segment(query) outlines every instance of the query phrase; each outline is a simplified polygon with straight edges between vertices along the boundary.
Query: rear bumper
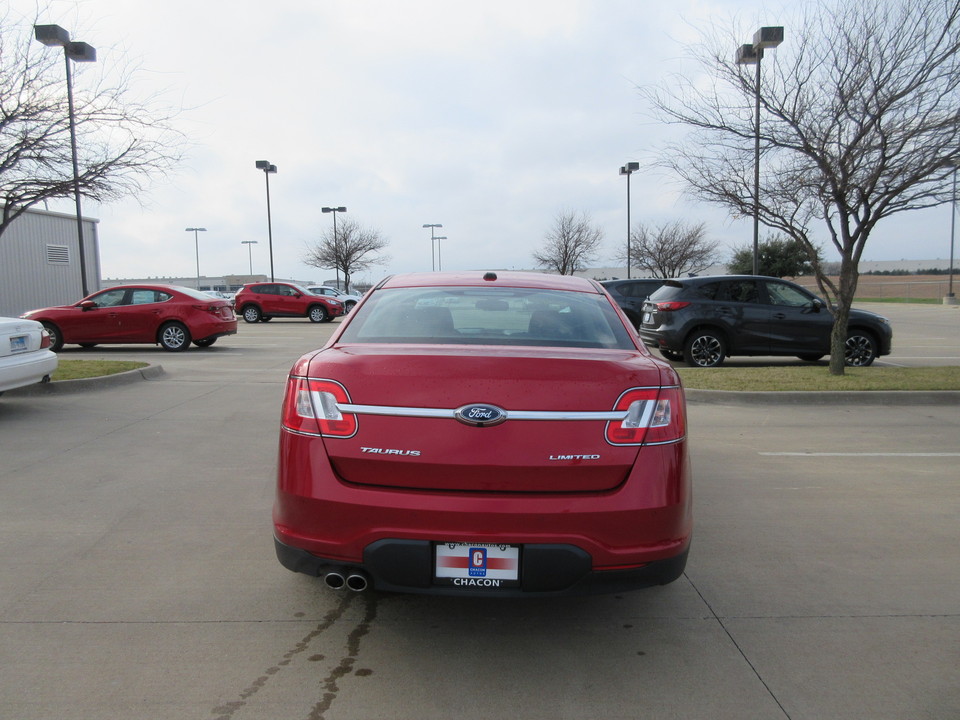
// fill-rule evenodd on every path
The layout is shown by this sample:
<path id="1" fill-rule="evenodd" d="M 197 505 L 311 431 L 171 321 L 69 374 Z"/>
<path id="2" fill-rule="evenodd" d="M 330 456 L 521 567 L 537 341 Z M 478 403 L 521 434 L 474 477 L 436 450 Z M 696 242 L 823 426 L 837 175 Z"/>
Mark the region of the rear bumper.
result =
<path id="1" fill-rule="evenodd" d="M 38 383 L 55 372 L 58 366 L 58 357 L 48 349 L 10 357 L 5 357 L 0 365 L 0 392 Z"/>
<path id="2" fill-rule="evenodd" d="M 320 577 L 333 573 L 342 577 L 359 574 L 366 578 L 371 588 L 377 591 L 476 597 L 521 597 L 600 594 L 625 591 L 669 583 L 681 577 L 685 567 L 689 543 L 675 556 L 651 562 L 641 567 L 621 569 L 594 570 L 590 555 L 576 546 L 561 544 L 530 544 L 523 547 L 519 587 L 498 587 L 495 581 L 456 587 L 433 584 L 433 542 L 416 540 L 384 539 L 365 547 L 362 563 L 349 563 L 322 557 L 285 544 L 275 537 L 275 548 L 279 561 L 290 570 Z"/>

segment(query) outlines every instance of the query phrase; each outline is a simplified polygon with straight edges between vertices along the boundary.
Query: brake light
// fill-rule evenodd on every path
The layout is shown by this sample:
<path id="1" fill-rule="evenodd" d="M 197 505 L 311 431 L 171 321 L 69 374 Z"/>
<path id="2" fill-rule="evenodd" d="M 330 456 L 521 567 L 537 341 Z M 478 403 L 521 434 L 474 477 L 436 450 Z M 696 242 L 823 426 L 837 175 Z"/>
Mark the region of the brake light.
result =
<path id="1" fill-rule="evenodd" d="M 627 411 L 623 420 L 607 422 L 606 438 L 609 443 L 617 445 L 664 444 L 680 441 L 685 435 L 685 399 L 681 387 L 631 389 L 624 392 L 618 400 L 613 409 Z"/>
<path id="2" fill-rule="evenodd" d="M 41 338 L 40 349 L 46 349 L 52 347 L 52 339 L 50 333 L 44 328 L 41 332 Z"/>
<path id="3" fill-rule="evenodd" d="M 306 434 L 345 438 L 353 436 L 357 429 L 356 415 L 341 412 L 339 405 L 349 403 L 349 398 L 344 387 L 335 381 L 313 379 L 291 376 L 288 380 L 282 413 L 282 423 L 284 427 L 295 432 Z"/>
<path id="4" fill-rule="evenodd" d="M 679 310 L 690 305 L 690 302 L 682 301 L 667 301 L 663 302 L 659 302 L 655 303 L 656 309 L 661 312 L 670 312 Z"/>

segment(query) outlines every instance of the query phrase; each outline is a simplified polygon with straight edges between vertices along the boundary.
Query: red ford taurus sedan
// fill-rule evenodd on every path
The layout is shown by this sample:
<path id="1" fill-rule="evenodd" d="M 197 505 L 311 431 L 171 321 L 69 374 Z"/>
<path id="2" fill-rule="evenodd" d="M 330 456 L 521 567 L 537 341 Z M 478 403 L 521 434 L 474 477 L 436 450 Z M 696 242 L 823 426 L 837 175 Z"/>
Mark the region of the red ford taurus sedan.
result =
<path id="1" fill-rule="evenodd" d="M 59 351 L 65 343 L 89 346 L 100 344 L 154 343 L 169 351 L 187 350 L 191 342 L 199 347 L 209 347 L 220 337 L 237 333 L 237 318 L 229 301 L 213 298 L 206 294 L 186 287 L 166 285 L 126 285 L 113 287 L 93 294 L 75 304 L 29 311 L 22 316 L 42 323 L 52 338 L 52 350 Z"/>
<path id="2" fill-rule="evenodd" d="M 382 281 L 321 348 L 298 359 L 289 376 L 283 405 L 274 522 L 277 557 L 288 569 L 322 577 L 329 587 L 456 595 L 519 596 L 598 593 L 672 582 L 683 573 L 691 537 L 691 494 L 683 392 L 676 371 L 644 349 L 625 316 L 599 284 L 585 279 L 529 273 L 433 273 L 395 276 Z"/>

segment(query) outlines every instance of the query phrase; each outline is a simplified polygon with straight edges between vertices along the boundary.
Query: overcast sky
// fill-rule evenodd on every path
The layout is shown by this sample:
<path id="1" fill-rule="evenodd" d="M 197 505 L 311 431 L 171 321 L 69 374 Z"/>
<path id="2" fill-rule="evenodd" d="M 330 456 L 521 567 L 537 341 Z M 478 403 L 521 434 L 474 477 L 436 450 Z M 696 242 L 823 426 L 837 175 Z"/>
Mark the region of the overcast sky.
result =
<path id="1" fill-rule="evenodd" d="M 179 171 L 154 183 L 140 201 L 84 206 L 84 214 L 99 219 L 102 277 L 192 276 L 197 272 L 192 227 L 201 227 L 199 256 L 201 275 L 248 272 L 248 241 L 252 241 L 253 272 L 269 274 L 265 178 L 254 162 L 267 159 L 279 168 L 270 178 L 275 276 L 323 282 L 334 273 L 303 265 L 304 248 L 333 223 L 321 206 L 346 206 L 349 217 L 387 237 L 389 261 L 353 278 L 375 280 L 388 273 L 432 269 L 430 232 L 421 225 L 440 222 L 442 269 L 532 268 L 532 255 L 562 210 L 585 212 L 605 231 L 604 251 L 595 265 L 612 267 L 626 237 L 626 182 L 617 169 L 627 161 L 643 159 L 668 130 L 654 121 L 636 88 L 684 71 L 683 48 L 711 23 L 739 18 L 746 43 L 757 26 L 782 23 L 760 3 L 695 0 L 488 0 L 470 3 L 453 0 L 54 0 L 40 21 L 60 25 L 98 49 L 98 69 L 83 68 L 75 81 L 117 65 L 139 66 L 135 87 L 146 95 L 161 89 L 169 106 L 183 108 L 176 123 L 192 143 Z M 731 219 L 724 210 L 686 198 L 670 178 L 641 171 L 631 177 L 632 220 L 654 225 L 677 219 L 707 223 L 708 234 L 729 249 L 752 242 L 752 221 Z M 863 260 L 944 259 L 949 254 L 950 208 L 945 206 L 883 223 L 869 240 Z M 14 13 L 33 18 L 35 0 L 10 0 Z M 784 45 L 766 57 L 789 50 L 789 27 Z M 49 208 L 72 213 L 72 202 Z"/>

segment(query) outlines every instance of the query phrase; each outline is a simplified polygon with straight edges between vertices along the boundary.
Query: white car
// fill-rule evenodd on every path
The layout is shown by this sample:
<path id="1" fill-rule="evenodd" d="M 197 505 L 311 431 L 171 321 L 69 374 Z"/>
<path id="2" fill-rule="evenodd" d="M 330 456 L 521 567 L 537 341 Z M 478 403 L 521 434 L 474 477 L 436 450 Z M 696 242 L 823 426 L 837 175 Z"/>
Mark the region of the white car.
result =
<path id="1" fill-rule="evenodd" d="M 344 306 L 344 312 L 349 313 L 357 303 L 361 300 L 360 296 L 345 293 L 337 288 L 326 286 L 309 286 L 306 289 L 313 294 L 333 298 L 341 302 Z"/>
<path id="2" fill-rule="evenodd" d="M 47 381 L 58 367 L 58 358 L 50 349 L 52 342 L 49 335 L 40 322 L 24 319 L 0 317 L 0 393 L 12 389 Z"/>

